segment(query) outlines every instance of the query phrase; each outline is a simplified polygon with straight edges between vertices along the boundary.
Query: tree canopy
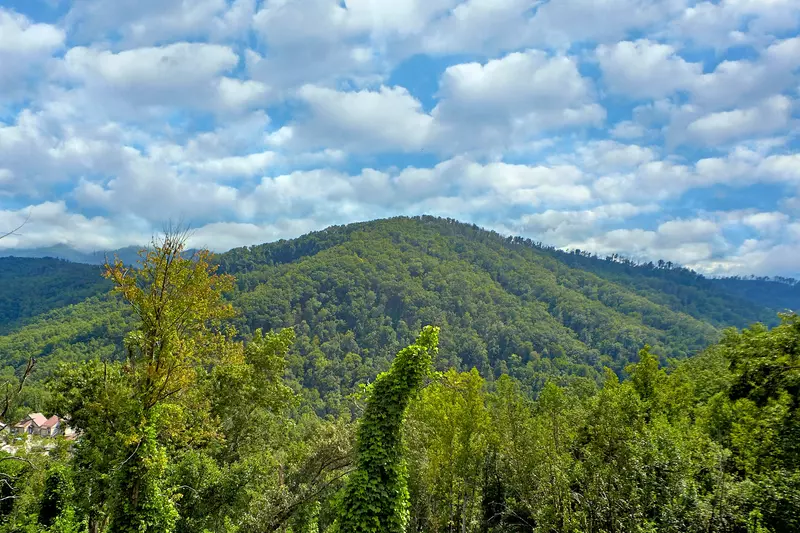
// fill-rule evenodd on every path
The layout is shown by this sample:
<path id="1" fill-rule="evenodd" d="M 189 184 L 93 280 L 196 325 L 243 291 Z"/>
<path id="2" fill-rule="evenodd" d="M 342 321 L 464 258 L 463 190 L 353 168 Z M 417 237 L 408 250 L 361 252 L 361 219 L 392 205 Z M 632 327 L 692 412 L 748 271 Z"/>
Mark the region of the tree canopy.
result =
<path id="1" fill-rule="evenodd" d="M 30 411 L 56 416 L 78 432 L 75 439 L 2 435 L 13 454 L 0 451 L 0 533 L 390 532 L 780 533 L 800 530 L 800 317 L 790 312 L 743 329 L 718 327 L 733 313 L 743 319 L 755 312 L 700 279 L 681 285 L 675 280 L 692 276 L 666 264 L 622 279 L 615 264 L 591 273 L 558 258 L 560 254 L 443 220 L 405 220 L 350 226 L 302 239 L 217 256 L 185 250 L 183 236 L 167 235 L 142 252 L 138 267 L 117 260 L 105 266 L 104 294 L 23 318 L 0 341 L 7 395 L 3 415 L 12 422 Z M 721 302 L 730 306 L 716 318 L 705 314 Z M 677 291 L 655 289 L 661 276 Z M 595 261 L 581 253 L 576 261 Z"/>

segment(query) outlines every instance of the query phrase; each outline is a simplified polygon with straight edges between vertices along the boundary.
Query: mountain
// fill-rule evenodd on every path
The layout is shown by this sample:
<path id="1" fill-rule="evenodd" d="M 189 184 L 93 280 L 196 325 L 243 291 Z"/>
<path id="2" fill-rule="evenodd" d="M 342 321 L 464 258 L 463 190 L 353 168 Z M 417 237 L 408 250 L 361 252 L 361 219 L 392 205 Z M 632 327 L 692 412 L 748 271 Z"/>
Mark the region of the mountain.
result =
<path id="1" fill-rule="evenodd" d="M 27 258 L 50 258 L 61 259 L 76 263 L 99 265 L 103 265 L 107 257 L 111 258 L 116 255 L 126 263 L 132 263 L 136 261 L 138 257 L 139 246 L 132 246 L 121 248 L 116 250 L 85 252 L 75 249 L 65 244 L 53 245 L 55 246 L 25 249 L 12 249 L 0 250 L 0 258 L 8 257 Z"/>
<path id="2" fill-rule="evenodd" d="M 779 278 L 775 279 L 761 278 L 748 278 L 731 277 L 711 280 L 712 282 L 731 294 L 760 305 L 781 310 L 800 311 L 800 281 L 793 279 Z"/>
<path id="3" fill-rule="evenodd" d="M 110 284 L 101 277 L 101 269 L 96 266 L 74 263 L 61 259 L 48 258 L 34 259 L 11 257 L 2 257 L 0 261 L 0 334 L 10 331 L 32 318 L 55 309 L 79 303 L 88 298 L 110 290 Z"/>
<path id="4" fill-rule="evenodd" d="M 259 328 L 267 330 L 293 326 L 298 337 L 289 366 L 292 379 L 314 393 L 318 408 L 337 409 L 352 388 L 386 369 L 397 348 L 411 343 L 422 325 L 432 323 L 442 327 L 439 367 L 478 368 L 489 380 L 507 371 L 535 391 L 550 377 L 559 375 L 562 382 L 578 375 L 598 379 L 605 364 L 620 373 L 646 343 L 662 359 L 688 357 L 719 339 L 723 328 L 757 323 L 776 324 L 776 308 L 799 302 L 796 286 L 787 285 L 774 309 L 768 296 L 739 290 L 749 279 L 723 283 L 671 265 L 638 265 L 615 258 L 600 259 L 581 252 L 567 253 L 521 238 L 507 238 L 472 225 L 427 216 L 389 219 L 329 228 L 294 239 L 232 250 L 216 257 L 221 270 L 236 275 L 238 288 L 230 297 L 240 313 L 234 324 L 245 338 Z M 40 357 L 39 376 L 47 375 L 58 361 L 119 354 L 119 346 L 130 321 L 120 303 L 106 295 L 107 287 L 95 267 L 38 259 L 15 259 L 38 266 L 29 273 L 17 262 L 15 275 L 22 283 L 6 284 L 5 301 L 40 301 L 17 312 L 6 302 L 6 335 L 0 338 L 0 362 L 20 367 L 30 354 Z M 40 279 L 51 279 L 27 297 L 19 287 L 35 287 Z M 59 271 L 64 279 L 62 291 L 51 269 Z M 97 273 L 97 285 L 86 284 Z"/>

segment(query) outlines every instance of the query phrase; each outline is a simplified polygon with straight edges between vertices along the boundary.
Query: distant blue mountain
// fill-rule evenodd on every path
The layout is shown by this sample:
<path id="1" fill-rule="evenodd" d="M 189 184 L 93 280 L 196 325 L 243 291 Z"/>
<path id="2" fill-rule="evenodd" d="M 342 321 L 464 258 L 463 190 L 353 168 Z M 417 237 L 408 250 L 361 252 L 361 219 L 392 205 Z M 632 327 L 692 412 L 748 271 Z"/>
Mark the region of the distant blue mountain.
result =
<path id="1" fill-rule="evenodd" d="M 75 263 L 95 265 L 103 265 L 107 259 L 112 259 L 117 255 L 125 264 L 134 264 L 139 258 L 139 252 L 144 246 L 130 246 L 113 250 L 85 252 L 77 250 L 65 244 L 53 245 L 55 246 L 24 249 L 0 249 L 0 257 L 37 258 L 49 258 L 60 259 Z M 197 250 L 189 249 L 184 253 L 192 254 Z"/>
<path id="2" fill-rule="evenodd" d="M 89 264 L 100 265 L 104 263 L 107 257 L 111 259 L 116 255 L 126 263 L 134 263 L 138 258 L 138 251 L 142 248 L 138 246 L 132 246 L 121 248 L 116 250 L 85 252 L 80 251 L 63 244 L 38 248 L 22 249 L 12 249 L 0 250 L 0 257 L 43 258 L 47 257 L 66 260 L 71 262 Z"/>

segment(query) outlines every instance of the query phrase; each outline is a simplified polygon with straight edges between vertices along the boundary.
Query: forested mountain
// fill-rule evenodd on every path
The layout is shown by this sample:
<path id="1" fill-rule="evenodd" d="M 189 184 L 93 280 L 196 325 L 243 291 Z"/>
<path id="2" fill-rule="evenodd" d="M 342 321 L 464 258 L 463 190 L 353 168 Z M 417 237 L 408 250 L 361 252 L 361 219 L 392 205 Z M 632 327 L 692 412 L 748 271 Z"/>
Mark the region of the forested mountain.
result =
<path id="1" fill-rule="evenodd" d="M 236 276 L 236 290 L 227 295 L 239 312 L 234 322 L 245 339 L 257 329 L 272 330 L 293 326 L 297 339 L 288 369 L 298 385 L 314 393 L 318 410 L 337 410 L 354 387 L 388 368 L 392 355 L 411 341 L 424 323 L 442 326 L 440 368 L 477 369 L 490 381 L 505 372 L 520 379 L 529 391 L 539 390 L 548 376 L 600 378 L 603 365 L 620 373 L 646 343 L 665 363 L 669 357 L 686 357 L 719 339 L 722 327 L 743 327 L 755 322 L 776 324 L 776 311 L 763 305 L 773 300 L 757 292 L 762 305 L 753 302 L 748 291 L 727 291 L 718 282 L 670 265 L 637 265 L 617 259 L 605 260 L 556 250 L 521 238 L 506 238 L 471 225 L 430 217 L 388 219 L 331 228 L 295 239 L 233 250 L 215 257 L 222 271 Z M 38 376 L 45 377 L 58 361 L 116 354 L 127 326 L 119 305 L 105 295 L 107 287 L 96 268 L 51 260 L 0 259 L 4 276 L 16 276 L 20 283 L 4 284 L 7 335 L 0 337 L 0 360 L 20 368 L 31 354 L 39 358 Z M 786 289 L 773 301 L 787 304 L 793 293 Z"/>
<path id="2" fill-rule="evenodd" d="M 760 278 L 748 278 L 730 277 L 713 280 L 713 283 L 721 287 L 728 292 L 755 303 L 775 309 L 798 311 L 800 307 L 800 280 L 781 278 L 776 279 Z"/>
<path id="3" fill-rule="evenodd" d="M 50 258 L 36 259 L 35 260 L 13 257 L 0 258 L 0 335 L 18 327 L 28 319 L 41 315 L 51 310 L 79 303 L 87 298 L 107 292 L 111 285 L 101 278 L 101 269 L 97 267 Z"/>
<path id="4" fill-rule="evenodd" d="M 698 312 L 678 297 L 655 303 L 647 293 L 566 264 L 551 253 L 447 221 L 399 219 L 348 227 L 224 255 L 215 266 L 204 251 L 186 258 L 182 240 L 169 235 L 144 254 L 140 269 L 117 261 L 102 270 L 114 293 L 50 310 L 2 338 L 0 351 L 24 372 L 4 371 L 3 419 L 39 410 L 30 420 L 58 416 L 78 432 L 76 440 L 2 433 L 6 451 L 0 452 L 0 533 L 413 533 L 790 533 L 800 529 L 800 316 L 786 313 L 772 330 L 760 324 L 722 333 Z M 718 298 L 742 314 L 748 307 L 698 281 L 690 294 Z M 695 353 L 696 346 L 715 338 L 719 341 Z M 666 356 L 694 356 L 662 364 Z"/>

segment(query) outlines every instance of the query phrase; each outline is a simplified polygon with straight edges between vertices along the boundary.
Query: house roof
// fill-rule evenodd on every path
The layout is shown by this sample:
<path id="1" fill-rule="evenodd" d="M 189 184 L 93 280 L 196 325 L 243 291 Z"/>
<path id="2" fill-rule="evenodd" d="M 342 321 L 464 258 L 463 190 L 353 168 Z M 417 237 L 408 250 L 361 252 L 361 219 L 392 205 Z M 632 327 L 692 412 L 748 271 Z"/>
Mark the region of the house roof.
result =
<path id="1" fill-rule="evenodd" d="M 43 414 L 39 413 L 30 413 L 26 418 L 16 424 L 15 423 L 15 427 L 26 427 L 31 421 L 38 427 L 42 427 L 49 421 Z"/>
<path id="2" fill-rule="evenodd" d="M 27 416 L 36 424 L 36 425 L 40 427 L 44 425 L 47 421 L 47 419 L 43 414 L 39 413 L 32 413 Z"/>
<path id="3" fill-rule="evenodd" d="M 40 427 L 47 428 L 51 428 L 55 426 L 59 423 L 60 420 L 58 416 L 54 415 L 53 415 L 42 424 L 40 424 Z"/>

